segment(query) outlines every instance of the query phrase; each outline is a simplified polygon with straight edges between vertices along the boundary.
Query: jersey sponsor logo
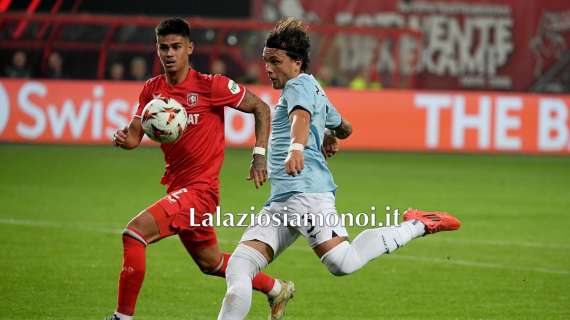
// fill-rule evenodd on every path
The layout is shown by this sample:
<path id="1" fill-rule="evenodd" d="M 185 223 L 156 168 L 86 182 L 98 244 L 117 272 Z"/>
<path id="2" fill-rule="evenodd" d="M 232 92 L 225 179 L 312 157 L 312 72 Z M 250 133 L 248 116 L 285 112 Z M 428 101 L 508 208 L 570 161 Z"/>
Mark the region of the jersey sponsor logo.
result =
<path id="1" fill-rule="evenodd" d="M 199 94 L 190 92 L 190 93 L 187 94 L 187 102 L 189 107 L 192 107 L 196 105 L 198 101 L 198 95 Z"/>
<path id="2" fill-rule="evenodd" d="M 241 90 L 238 84 L 232 80 L 230 79 L 228 83 L 228 88 L 232 94 L 236 94 L 240 92 Z"/>
<path id="3" fill-rule="evenodd" d="M 187 116 L 188 116 L 187 121 L 187 125 L 197 125 L 198 123 L 199 118 L 200 114 L 198 114 L 188 113 Z"/>

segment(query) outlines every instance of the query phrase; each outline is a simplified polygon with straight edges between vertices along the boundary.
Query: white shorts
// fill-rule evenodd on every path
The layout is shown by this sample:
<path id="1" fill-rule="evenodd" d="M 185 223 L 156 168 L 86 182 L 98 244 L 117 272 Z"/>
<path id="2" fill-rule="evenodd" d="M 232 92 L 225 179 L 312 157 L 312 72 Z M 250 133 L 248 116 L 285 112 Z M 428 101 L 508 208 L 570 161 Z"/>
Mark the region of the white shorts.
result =
<path id="1" fill-rule="evenodd" d="M 336 211 L 335 204 L 335 195 L 331 192 L 324 193 L 299 193 L 282 202 L 273 202 L 268 206 L 264 207 L 256 217 L 256 221 L 246 229 L 240 241 L 257 240 L 265 243 L 271 247 L 276 257 L 297 239 L 300 234 L 306 238 L 311 248 L 337 236 L 348 237 L 348 233 Z"/>

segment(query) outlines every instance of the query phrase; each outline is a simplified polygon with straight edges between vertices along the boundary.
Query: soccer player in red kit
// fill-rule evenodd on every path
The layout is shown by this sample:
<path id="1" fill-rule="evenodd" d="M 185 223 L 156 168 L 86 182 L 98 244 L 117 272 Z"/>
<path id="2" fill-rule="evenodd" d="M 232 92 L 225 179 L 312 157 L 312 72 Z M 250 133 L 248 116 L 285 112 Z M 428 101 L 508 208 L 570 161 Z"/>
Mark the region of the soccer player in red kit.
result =
<path id="1" fill-rule="evenodd" d="M 200 223 L 202 214 L 215 212 L 219 199 L 219 175 L 224 155 L 224 105 L 241 111 L 254 114 L 256 142 L 249 177 L 258 189 L 267 179 L 265 152 L 268 141 L 270 126 L 270 108 L 256 96 L 225 76 L 202 74 L 190 68 L 188 58 L 192 54 L 193 44 L 190 40 L 190 27 L 184 20 L 179 18 L 170 18 L 162 21 L 156 28 L 157 51 L 165 73 L 147 81 L 140 94 L 138 108 L 129 125 L 115 132 L 112 140 L 116 146 L 126 149 L 133 149 L 139 145 L 144 134 L 141 124 L 141 114 L 145 105 L 154 98 L 173 98 L 184 106 L 188 115 L 188 127 L 176 142 L 161 145 L 166 164 L 166 170 L 161 181 L 167 188 L 167 195 L 145 209 L 129 222 L 122 235 L 124 252 L 122 269 L 119 280 L 118 305 L 114 315 L 108 319 L 132 319 L 138 294 L 143 282 L 145 270 L 145 252 L 147 245 L 173 235 L 177 235 L 202 272 L 224 278 L 230 253 L 220 253 L 214 227 L 190 227 L 190 213 L 193 208 L 195 222 Z M 260 272 L 251 282 L 254 288 L 267 294 L 271 309 L 270 319 L 282 319 L 284 306 L 293 295 L 294 287 L 293 282 L 278 280 Z"/>

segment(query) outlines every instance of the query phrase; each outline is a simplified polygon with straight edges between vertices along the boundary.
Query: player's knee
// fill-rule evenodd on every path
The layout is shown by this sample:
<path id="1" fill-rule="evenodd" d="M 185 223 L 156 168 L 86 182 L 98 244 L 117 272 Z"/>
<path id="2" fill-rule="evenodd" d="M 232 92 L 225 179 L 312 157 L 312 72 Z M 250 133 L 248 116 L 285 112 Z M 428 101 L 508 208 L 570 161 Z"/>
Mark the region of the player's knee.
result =
<path id="1" fill-rule="evenodd" d="M 122 234 L 123 240 L 124 245 L 126 245 L 126 239 L 125 237 L 136 240 L 146 246 L 148 245 L 148 241 L 145 238 L 142 233 L 140 233 L 137 229 L 128 227 L 124 229 Z"/>
<path id="2" fill-rule="evenodd" d="M 149 243 L 153 242 L 160 239 L 160 233 L 153 216 L 149 211 L 143 211 L 143 213 L 139 214 L 128 223 L 125 230 L 133 230 L 137 233 Z"/>
<path id="3" fill-rule="evenodd" d="M 329 261 L 325 263 L 325 264 L 330 273 L 335 276 L 344 276 L 349 274 L 353 272 L 352 271 L 347 269 L 343 264 L 338 261 Z"/>
<path id="4" fill-rule="evenodd" d="M 255 249 L 240 243 L 230 258 L 227 267 L 226 273 L 226 277 L 231 276 L 235 274 L 244 274 L 248 276 L 251 280 L 259 271 L 265 267 L 268 263 L 265 257 L 260 252 Z"/>
<path id="5" fill-rule="evenodd" d="M 133 218 L 127 223 L 126 228 L 144 229 L 147 220 L 144 216 L 143 218 L 144 213 L 139 213 L 138 215 Z"/>
<path id="6" fill-rule="evenodd" d="M 246 261 L 240 261 L 240 259 L 234 259 L 230 258 L 225 271 L 225 277 L 228 284 L 228 289 L 230 284 L 239 283 L 239 282 L 248 283 L 252 281 L 254 275 L 251 275 L 246 268 L 243 268 L 243 263 Z"/>
<path id="7" fill-rule="evenodd" d="M 252 289 L 251 281 L 246 277 L 240 278 L 242 279 L 236 279 L 234 276 L 234 279 L 229 281 L 230 282 L 228 285 L 227 291 L 227 295 L 232 296 L 240 296 L 247 295 Z"/>
<path id="8" fill-rule="evenodd" d="M 238 272 L 226 273 L 227 290 L 225 297 L 227 301 L 233 304 L 238 302 L 237 301 L 245 299 L 246 300 L 251 299 L 252 291 L 252 285 L 251 278 L 246 274 L 241 273 Z"/>
<path id="9" fill-rule="evenodd" d="M 330 273 L 336 276 L 344 276 L 350 274 L 354 272 L 358 269 L 360 265 L 358 256 L 356 256 L 352 247 L 348 242 L 343 242 L 325 254 L 321 257 L 321 261 L 325 264 Z"/>

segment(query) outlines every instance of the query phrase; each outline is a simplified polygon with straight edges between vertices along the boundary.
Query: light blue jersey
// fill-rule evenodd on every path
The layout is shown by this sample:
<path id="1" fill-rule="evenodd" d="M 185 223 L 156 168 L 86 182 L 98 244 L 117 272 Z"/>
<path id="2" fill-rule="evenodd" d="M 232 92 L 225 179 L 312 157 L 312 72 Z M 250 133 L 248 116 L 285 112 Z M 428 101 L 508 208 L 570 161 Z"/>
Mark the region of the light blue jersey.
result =
<path id="1" fill-rule="evenodd" d="M 287 82 L 277 103 L 272 121 L 272 131 L 269 144 L 268 163 L 269 178 L 271 185 L 271 194 L 267 204 L 276 201 L 284 201 L 296 193 L 312 193 L 333 192 L 337 189 L 321 149 L 323 142 L 325 128 L 333 129 L 341 125 L 341 117 L 327 97 L 324 91 L 313 76 L 303 73 Z M 304 150 L 304 169 L 301 174 L 294 177 L 287 174 L 284 165 L 291 142 L 291 124 L 288 115 L 296 108 L 301 108 L 309 112 L 311 116 L 309 137 Z"/>

